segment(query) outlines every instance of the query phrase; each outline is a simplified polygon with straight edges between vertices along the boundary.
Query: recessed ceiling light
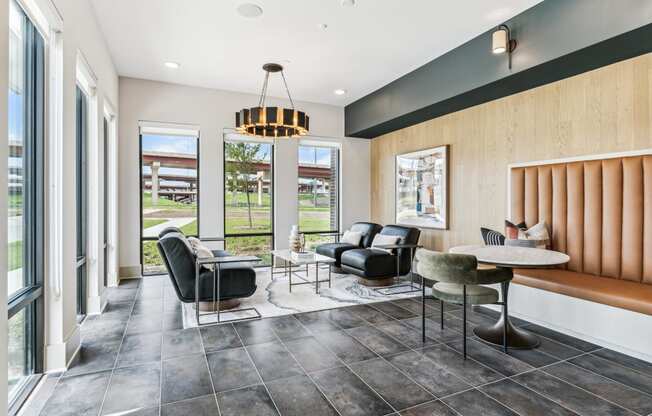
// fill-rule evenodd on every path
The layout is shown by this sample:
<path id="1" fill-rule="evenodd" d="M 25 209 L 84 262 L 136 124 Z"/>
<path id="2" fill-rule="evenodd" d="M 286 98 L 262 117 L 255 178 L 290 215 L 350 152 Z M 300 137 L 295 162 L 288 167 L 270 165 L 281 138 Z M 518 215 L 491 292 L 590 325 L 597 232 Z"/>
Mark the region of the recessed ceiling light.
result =
<path id="1" fill-rule="evenodd" d="M 355 0 L 341 0 L 341 5 L 346 7 L 350 7 L 355 5 Z"/>
<path id="2" fill-rule="evenodd" d="M 338 95 L 342 96 L 340 95 L 345 95 L 347 91 L 344 89 L 336 89 L 335 91 L 334 89 L 334 94 Z"/>
<path id="3" fill-rule="evenodd" d="M 248 18 L 255 18 L 261 16 L 263 13 L 263 8 L 258 5 L 251 3 L 243 3 L 237 7 L 237 12 L 242 16 Z"/>
<path id="4" fill-rule="evenodd" d="M 322 23 L 318 25 L 319 28 L 323 30 L 325 30 L 329 27 L 328 26 L 326 23 Z"/>
<path id="5" fill-rule="evenodd" d="M 168 68 L 174 69 L 178 69 L 180 66 L 180 64 L 176 62 L 165 62 L 164 66 L 165 65 Z"/>

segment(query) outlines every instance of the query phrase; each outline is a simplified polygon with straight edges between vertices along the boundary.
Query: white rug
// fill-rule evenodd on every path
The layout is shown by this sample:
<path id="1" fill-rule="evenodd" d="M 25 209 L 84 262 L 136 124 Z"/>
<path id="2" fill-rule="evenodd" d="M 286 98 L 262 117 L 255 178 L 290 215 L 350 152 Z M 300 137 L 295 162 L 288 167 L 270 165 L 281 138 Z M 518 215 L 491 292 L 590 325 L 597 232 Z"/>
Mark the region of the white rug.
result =
<path id="1" fill-rule="evenodd" d="M 292 293 L 289 292 L 288 277 L 281 274 L 275 274 L 272 281 L 269 267 L 257 269 L 257 291 L 253 296 L 241 300 L 241 305 L 236 309 L 256 308 L 263 318 L 329 309 L 340 307 L 399 299 L 421 295 L 420 279 L 415 275 L 414 289 L 419 291 L 386 295 L 380 293 L 372 288 L 359 284 L 356 276 L 348 274 L 340 274 L 332 273 L 332 287 L 328 288 L 328 283 L 320 283 L 320 292 L 316 295 L 314 283 L 315 269 L 311 266 L 309 273 L 311 284 L 292 286 Z M 183 304 L 183 322 L 184 328 L 197 327 L 194 303 Z M 222 321 L 238 318 L 254 318 L 254 312 L 233 312 L 225 311 L 220 313 Z M 215 314 L 204 312 L 201 317 L 202 324 L 217 322 Z M 305 270 L 292 275 L 292 284 L 302 282 L 301 277 L 305 278 Z M 326 280 L 328 276 L 328 270 L 320 270 L 320 279 Z M 401 287 L 394 290 L 401 291 L 409 290 L 409 287 Z M 431 295 L 431 289 L 426 287 L 426 294 Z M 409 279 L 404 278 L 403 283 L 410 283 Z"/>

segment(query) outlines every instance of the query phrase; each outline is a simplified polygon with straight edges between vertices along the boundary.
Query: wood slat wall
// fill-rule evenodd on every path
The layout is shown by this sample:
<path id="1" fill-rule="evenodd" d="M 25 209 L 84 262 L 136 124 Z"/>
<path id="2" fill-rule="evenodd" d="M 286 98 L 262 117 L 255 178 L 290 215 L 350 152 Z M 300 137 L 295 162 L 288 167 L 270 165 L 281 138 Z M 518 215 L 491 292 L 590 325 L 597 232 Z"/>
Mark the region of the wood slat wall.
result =
<path id="1" fill-rule="evenodd" d="M 487 226 L 503 232 L 503 222 L 507 215 L 507 166 L 512 163 L 533 161 L 652 148 L 652 54 L 648 54 L 541 87 L 435 119 L 373 139 L 371 147 L 371 220 L 384 224 L 394 224 L 394 165 L 395 155 L 446 144 L 450 144 L 450 191 L 449 230 L 423 230 L 420 240 L 427 248 L 444 251 L 453 245 L 481 243 L 480 226 Z M 548 206 L 529 207 L 529 215 Z M 557 180 L 557 172 L 552 172 L 552 180 Z M 536 186 L 549 186 L 549 180 Z"/>

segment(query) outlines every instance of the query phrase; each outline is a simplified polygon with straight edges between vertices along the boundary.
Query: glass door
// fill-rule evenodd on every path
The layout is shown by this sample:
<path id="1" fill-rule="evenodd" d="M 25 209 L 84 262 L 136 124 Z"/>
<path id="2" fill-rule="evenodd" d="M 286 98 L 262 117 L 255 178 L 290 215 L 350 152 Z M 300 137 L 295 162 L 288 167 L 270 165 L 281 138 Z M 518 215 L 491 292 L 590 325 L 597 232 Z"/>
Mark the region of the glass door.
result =
<path id="1" fill-rule="evenodd" d="M 9 81 L 8 124 L 9 134 L 7 202 L 8 208 L 7 258 L 8 262 L 7 280 L 8 298 L 8 388 L 9 414 L 15 414 L 38 380 L 38 374 L 42 372 L 43 342 L 43 265 L 44 240 L 43 236 L 44 154 L 44 41 L 18 4 L 11 0 L 9 8 Z"/>
<path id="2" fill-rule="evenodd" d="M 87 180 L 88 171 L 87 162 L 88 114 L 88 98 L 78 86 L 76 92 L 76 175 L 77 243 L 76 251 L 77 257 L 76 271 L 77 277 L 77 311 L 78 321 L 80 322 L 84 319 L 86 312 L 87 284 L 87 241 L 88 213 Z"/>

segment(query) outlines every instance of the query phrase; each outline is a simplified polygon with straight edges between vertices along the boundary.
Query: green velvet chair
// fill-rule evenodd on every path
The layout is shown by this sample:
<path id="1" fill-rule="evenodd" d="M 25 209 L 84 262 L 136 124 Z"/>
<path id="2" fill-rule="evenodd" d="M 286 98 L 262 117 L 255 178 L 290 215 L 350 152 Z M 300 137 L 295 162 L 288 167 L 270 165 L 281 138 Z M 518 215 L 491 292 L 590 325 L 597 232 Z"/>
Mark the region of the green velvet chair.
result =
<path id="1" fill-rule="evenodd" d="M 463 306 L 463 353 L 466 360 L 466 323 L 467 305 L 501 304 L 505 307 L 503 303 L 499 301 L 499 295 L 497 290 L 483 285 L 503 282 L 511 277 L 512 269 L 499 268 L 479 269 L 476 257 L 471 255 L 444 253 L 440 253 L 424 249 L 419 249 L 416 254 L 418 262 L 417 270 L 420 275 L 427 279 L 436 281 L 432 288 L 433 297 L 440 300 L 441 328 L 444 329 L 444 302 Z M 503 334 L 503 348 L 506 353 L 506 334 Z"/>

